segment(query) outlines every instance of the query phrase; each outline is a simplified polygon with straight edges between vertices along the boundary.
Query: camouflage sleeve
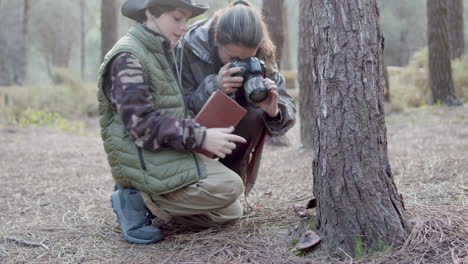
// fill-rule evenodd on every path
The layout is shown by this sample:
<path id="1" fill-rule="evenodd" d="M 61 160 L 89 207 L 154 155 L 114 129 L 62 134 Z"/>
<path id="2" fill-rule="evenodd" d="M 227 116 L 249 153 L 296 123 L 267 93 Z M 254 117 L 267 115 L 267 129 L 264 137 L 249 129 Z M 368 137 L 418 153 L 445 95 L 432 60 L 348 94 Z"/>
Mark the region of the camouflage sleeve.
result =
<path id="1" fill-rule="evenodd" d="M 105 90 L 106 95 L 121 115 L 124 126 L 136 145 L 146 150 L 153 151 L 162 148 L 169 148 L 177 150 L 188 150 L 201 148 L 206 134 L 206 128 L 198 124 L 192 119 L 179 119 L 174 117 L 162 115 L 160 111 L 155 107 L 152 95 L 153 91 L 149 84 L 149 78 L 138 59 L 133 55 L 129 53 L 121 53 L 113 59 L 110 69 L 110 76 L 112 85 Z"/>

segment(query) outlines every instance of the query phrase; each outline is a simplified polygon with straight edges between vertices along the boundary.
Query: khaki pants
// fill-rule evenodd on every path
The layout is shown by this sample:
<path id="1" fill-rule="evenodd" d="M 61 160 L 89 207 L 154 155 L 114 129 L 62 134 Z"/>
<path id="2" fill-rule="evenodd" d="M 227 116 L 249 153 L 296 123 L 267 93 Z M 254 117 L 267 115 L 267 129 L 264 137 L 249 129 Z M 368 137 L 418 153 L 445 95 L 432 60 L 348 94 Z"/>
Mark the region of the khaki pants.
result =
<path id="1" fill-rule="evenodd" d="M 141 193 L 147 207 L 154 215 L 167 223 L 171 221 L 178 224 L 209 227 L 223 224 L 241 217 L 243 212 L 242 204 L 237 199 L 241 194 L 243 190 L 243 183 L 241 179 L 238 175 L 216 160 L 210 159 L 202 155 L 198 155 L 204 163 L 207 171 L 207 178 L 185 187 L 170 193 L 162 195 L 150 195 L 146 193 Z"/>

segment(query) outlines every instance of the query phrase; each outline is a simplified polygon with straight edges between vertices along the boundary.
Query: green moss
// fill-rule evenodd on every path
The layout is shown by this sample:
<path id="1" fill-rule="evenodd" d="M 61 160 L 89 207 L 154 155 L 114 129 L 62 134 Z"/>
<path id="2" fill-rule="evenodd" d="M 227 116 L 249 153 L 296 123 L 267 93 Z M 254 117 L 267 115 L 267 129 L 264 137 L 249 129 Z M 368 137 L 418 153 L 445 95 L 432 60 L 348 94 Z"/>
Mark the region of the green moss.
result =
<path id="1" fill-rule="evenodd" d="M 317 218 L 315 217 L 311 217 L 307 227 L 308 229 L 313 231 L 317 231 Z"/>
<path id="2" fill-rule="evenodd" d="M 390 248 L 390 246 L 386 241 L 379 239 L 376 246 L 368 252 L 370 256 L 374 256 L 378 255 L 383 252 Z"/>
<path id="3" fill-rule="evenodd" d="M 361 257 L 365 255 L 365 250 L 363 246 L 363 242 L 361 237 L 354 237 L 354 256 L 359 257 Z"/>
<path id="4" fill-rule="evenodd" d="M 295 256 L 302 257 L 306 256 L 309 254 L 307 252 L 301 251 L 297 251 L 296 253 L 295 251 Z"/>
<path id="5" fill-rule="evenodd" d="M 373 257 L 380 255 L 380 253 L 385 252 L 390 246 L 387 242 L 381 239 L 378 240 L 376 245 L 373 248 L 369 249 L 364 248 L 364 244 L 362 238 L 360 237 L 354 237 L 354 253 L 356 258 Z"/>

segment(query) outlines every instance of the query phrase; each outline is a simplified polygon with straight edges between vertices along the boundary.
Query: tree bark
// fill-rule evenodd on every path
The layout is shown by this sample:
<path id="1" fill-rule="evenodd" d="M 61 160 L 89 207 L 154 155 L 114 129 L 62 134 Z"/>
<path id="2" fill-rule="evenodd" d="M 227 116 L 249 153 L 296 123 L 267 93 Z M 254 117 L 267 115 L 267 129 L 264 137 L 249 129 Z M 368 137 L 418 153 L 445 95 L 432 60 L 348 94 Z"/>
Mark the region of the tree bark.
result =
<path id="1" fill-rule="evenodd" d="M 314 61 L 311 55 L 315 53 L 312 40 L 314 36 L 313 33 L 313 28 L 311 27 L 313 20 L 312 4 L 310 0 L 300 0 L 300 7 L 299 35 L 298 68 L 299 96 L 300 132 L 302 147 L 308 149 L 315 147 L 318 135 L 317 126 L 314 113 L 311 109 L 314 103 L 314 88 L 316 87 L 313 81 L 314 77 L 312 73 L 313 65 Z"/>
<path id="2" fill-rule="evenodd" d="M 451 46 L 451 58 L 454 59 L 460 58 L 464 53 L 465 46 L 464 39 L 464 15 L 463 0 L 448 0 L 448 7 L 449 35 Z"/>
<path id="3" fill-rule="evenodd" d="M 309 75 L 313 82 L 314 92 L 314 103 L 300 110 L 314 112 L 318 135 L 313 164 L 314 193 L 318 203 L 317 218 L 317 226 L 322 238 L 321 247 L 332 251 L 339 248 L 354 256 L 360 256 L 375 250 L 382 250 L 389 246 L 402 244 L 410 232 L 410 226 L 405 217 L 403 201 L 394 183 L 388 159 L 386 127 L 384 118 L 382 66 L 383 36 L 378 22 L 379 14 L 376 0 L 359 1 L 349 0 L 333 1 L 311 0 L 302 0 L 301 11 L 310 14 L 310 18 L 301 16 L 303 20 L 310 19 L 309 27 L 312 32 L 311 40 L 312 52 L 302 54 L 312 62 Z"/>
<path id="4" fill-rule="evenodd" d="M 381 61 L 383 70 L 384 86 L 384 100 L 385 102 L 389 102 L 391 101 L 390 92 L 390 86 L 389 75 L 387 65 L 384 58 L 385 57 L 382 53 L 382 56 Z"/>
<path id="5" fill-rule="evenodd" d="M 113 46 L 117 40 L 118 36 L 118 27 L 117 29 L 118 21 L 118 1 L 114 0 L 102 0 L 101 9 L 101 59 L 103 59 L 106 54 Z"/>
<path id="6" fill-rule="evenodd" d="M 263 2 L 262 15 L 263 13 L 264 20 L 268 27 L 268 30 L 273 42 L 276 47 L 276 61 L 280 64 L 283 58 L 284 34 L 283 29 L 284 31 L 284 25 L 285 21 L 283 21 L 284 15 L 283 17 L 283 12 L 284 0 L 269 0 Z"/>
<path id="7" fill-rule="evenodd" d="M 428 24 L 427 28 L 428 32 L 429 62 L 429 73 L 430 85 L 432 93 L 432 103 L 434 104 L 439 103 L 447 105 L 457 105 L 461 103 L 460 101 L 455 95 L 454 85 L 452 77 L 451 60 L 450 62 L 451 54 L 448 29 L 448 17 L 447 0 L 427 0 L 427 18 Z"/>

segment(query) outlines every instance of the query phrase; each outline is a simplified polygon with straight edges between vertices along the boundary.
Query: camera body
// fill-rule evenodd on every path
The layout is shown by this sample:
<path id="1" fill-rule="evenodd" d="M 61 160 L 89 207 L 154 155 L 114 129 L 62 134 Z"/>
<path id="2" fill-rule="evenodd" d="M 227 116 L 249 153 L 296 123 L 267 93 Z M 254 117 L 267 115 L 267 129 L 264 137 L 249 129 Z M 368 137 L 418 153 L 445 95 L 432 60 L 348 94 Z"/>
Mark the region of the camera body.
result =
<path id="1" fill-rule="evenodd" d="M 269 94 L 268 90 L 265 86 L 263 82 L 263 78 L 266 74 L 266 67 L 264 62 L 256 57 L 249 57 L 242 60 L 238 57 L 234 57 L 231 63 L 230 68 L 237 67 L 242 68 L 240 72 L 233 74 L 233 76 L 239 76 L 244 78 L 243 84 L 243 88 L 245 96 L 248 102 L 253 103 L 259 103 L 267 99 Z"/>

